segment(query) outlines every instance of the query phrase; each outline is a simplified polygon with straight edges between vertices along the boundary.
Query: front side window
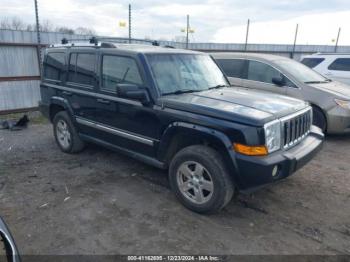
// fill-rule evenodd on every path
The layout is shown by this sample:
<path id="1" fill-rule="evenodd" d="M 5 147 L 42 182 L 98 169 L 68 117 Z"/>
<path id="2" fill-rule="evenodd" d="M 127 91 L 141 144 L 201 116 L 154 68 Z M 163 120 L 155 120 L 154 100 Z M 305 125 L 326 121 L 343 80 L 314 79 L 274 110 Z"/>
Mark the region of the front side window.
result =
<path id="1" fill-rule="evenodd" d="M 69 63 L 68 80 L 70 82 L 71 82 L 83 85 L 92 86 L 94 82 L 94 71 L 96 58 L 95 54 L 79 53 L 72 53 L 70 57 Z"/>
<path id="2" fill-rule="evenodd" d="M 65 53 L 61 52 L 51 52 L 46 55 L 46 59 L 44 63 L 44 78 L 48 80 L 62 81 L 63 73 L 64 75 L 65 65 Z"/>
<path id="3" fill-rule="evenodd" d="M 279 71 L 268 65 L 264 63 L 256 61 L 249 61 L 248 70 L 248 80 L 250 80 L 273 84 L 272 79 L 275 77 L 283 77 Z"/>
<path id="4" fill-rule="evenodd" d="M 325 60 L 324 58 L 305 58 L 303 59 L 302 59 L 301 63 L 309 67 L 309 68 L 313 68 L 315 67 Z"/>
<path id="5" fill-rule="evenodd" d="M 337 58 L 333 63 L 329 65 L 328 69 L 330 70 L 343 71 L 350 71 L 350 58 Z"/>
<path id="6" fill-rule="evenodd" d="M 138 85 L 142 85 L 142 80 L 135 60 L 131 58 L 127 57 L 107 55 L 104 55 L 102 61 L 102 89 L 112 92 L 116 92 L 116 88 L 118 83 L 129 83 Z"/>
<path id="7" fill-rule="evenodd" d="M 240 59 L 218 59 L 216 60 L 223 70 L 228 77 L 242 78 L 242 79 L 246 78 L 245 69 L 246 60 Z"/>
<path id="8" fill-rule="evenodd" d="M 194 91 L 192 92 L 207 90 L 213 87 L 220 86 L 227 86 L 228 84 L 225 77 L 219 68 L 209 55 L 195 54 L 150 54 L 146 56 L 149 63 L 156 83 L 158 88 L 163 95 L 179 92 Z"/>

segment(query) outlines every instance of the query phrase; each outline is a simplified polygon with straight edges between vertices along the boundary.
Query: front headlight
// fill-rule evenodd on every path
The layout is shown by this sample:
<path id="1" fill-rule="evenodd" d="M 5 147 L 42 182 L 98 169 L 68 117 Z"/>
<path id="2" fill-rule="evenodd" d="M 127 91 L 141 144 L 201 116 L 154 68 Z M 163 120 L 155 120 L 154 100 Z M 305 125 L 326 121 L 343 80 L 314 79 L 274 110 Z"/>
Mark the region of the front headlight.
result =
<path id="1" fill-rule="evenodd" d="M 334 99 L 335 103 L 341 107 L 345 109 L 350 109 L 350 101 L 344 100 Z"/>
<path id="2" fill-rule="evenodd" d="M 279 120 L 275 120 L 264 125 L 265 137 L 265 142 L 269 153 L 271 153 L 281 148 L 281 124 Z"/>

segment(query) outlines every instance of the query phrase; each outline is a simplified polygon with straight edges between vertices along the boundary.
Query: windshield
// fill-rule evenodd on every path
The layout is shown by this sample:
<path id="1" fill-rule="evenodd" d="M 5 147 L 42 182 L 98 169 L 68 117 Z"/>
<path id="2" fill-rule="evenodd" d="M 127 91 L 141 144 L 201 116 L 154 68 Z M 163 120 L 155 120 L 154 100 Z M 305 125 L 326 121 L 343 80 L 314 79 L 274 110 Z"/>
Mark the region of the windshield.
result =
<path id="1" fill-rule="evenodd" d="M 293 76 L 299 81 L 300 81 L 304 83 L 324 83 L 328 81 L 327 78 L 324 77 L 318 73 L 304 65 L 300 63 L 293 60 L 290 60 L 285 59 L 281 60 L 278 60 L 274 62 L 278 65 Z"/>
<path id="2" fill-rule="evenodd" d="M 193 92 L 207 90 L 211 88 L 216 88 L 229 85 L 228 84 L 223 74 L 210 56 L 198 54 L 149 54 L 147 57 L 154 77 L 157 85 L 162 95 L 185 92 Z"/>

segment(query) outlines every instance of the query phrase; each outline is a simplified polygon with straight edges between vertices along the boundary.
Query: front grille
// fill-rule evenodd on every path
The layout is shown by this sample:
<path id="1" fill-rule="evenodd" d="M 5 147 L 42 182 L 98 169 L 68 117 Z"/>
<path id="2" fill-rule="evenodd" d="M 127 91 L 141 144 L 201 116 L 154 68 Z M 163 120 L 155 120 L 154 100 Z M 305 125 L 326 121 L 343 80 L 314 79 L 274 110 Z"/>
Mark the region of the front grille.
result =
<path id="1" fill-rule="evenodd" d="M 283 135 L 283 139 L 284 143 L 283 145 L 284 149 L 288 148 L 296 144 L 306 137 L 310 131 L 310 130 L 312 123 L 312 111 L 311 107 L 307 109 L 306 109 L 291 116 L 288 116 L 282 119 L 281 118 L 283 130 L 282 128 Z"/>

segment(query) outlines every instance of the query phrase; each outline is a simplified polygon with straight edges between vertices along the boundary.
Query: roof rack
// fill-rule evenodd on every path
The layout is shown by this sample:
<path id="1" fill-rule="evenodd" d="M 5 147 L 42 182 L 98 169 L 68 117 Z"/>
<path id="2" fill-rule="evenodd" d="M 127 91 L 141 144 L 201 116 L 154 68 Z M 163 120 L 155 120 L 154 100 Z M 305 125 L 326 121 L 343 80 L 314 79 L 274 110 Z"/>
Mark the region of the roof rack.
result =
<path id="1" fill-rule="evenodd" d="M 134 38 L 128 39 L 130 38 L 112 37 L 96 37 L 94 36 L 88 39 L 84 38 L 78 38 L 70 39 L 64 38 L 61 40 L 61 44 L 54 44 L 49 46 L 52 47 L 95 47 L 110 48 L 114 48 L 118 47 L 114 44 L 116 43 L 120 43 L 127 44 L 131 42 L 148 43 L 152 45 L 153 46 L 160 46 L 159 42 L 155 40 L 140 39 Z M 171 46 L 166 46 L 164 47 L 171 48 L 175 48 Z M 102 42 L 102 41 L 106 41 L 107 42 Z"/>

